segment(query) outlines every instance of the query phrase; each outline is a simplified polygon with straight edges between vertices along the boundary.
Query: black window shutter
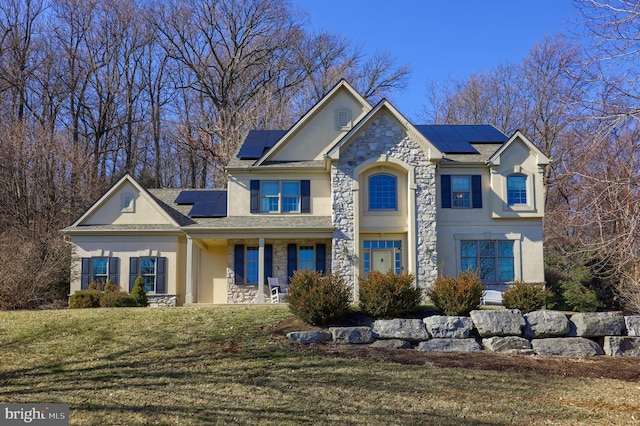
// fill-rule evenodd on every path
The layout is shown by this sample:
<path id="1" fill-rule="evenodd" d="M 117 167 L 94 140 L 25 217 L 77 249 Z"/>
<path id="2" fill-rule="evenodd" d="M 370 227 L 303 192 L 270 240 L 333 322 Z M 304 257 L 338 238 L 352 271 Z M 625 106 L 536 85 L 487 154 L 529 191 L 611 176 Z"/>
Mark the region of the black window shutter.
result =
<path id="1" fill-rule="evenodd" d="M 156 263 L 156 288 L 155 293 L 162 294 L 166 293 L 166 271 L 167 257 L 158 257 Z"/>
<path id="2" fill-rule="evenodd" d="M 91 281 L 91 258 L 81 258 L 81 289 L 85 290 L 88 289 L 89 285 Z"/>
<path id="3" fill-rule="evenodd" d="M 301 192 L 301 213 L 310 213 L 310 180 L 303 180 L 300 182 Z"/>
<path id="4" fill-rule="evenodd" d="M 239 244 L 234 247 L 234 260 L 235 284 L 244 284 L 244 245 Z"/>
<path id="5" fill-rule="evenodd" d="M 260 180 L 250 180 L 250 213 L 260 213 Z"/>
<path id="6" fill-rule="evenodd" d="M 267 281 L 266 277 L 272 277 L 273 265 L 273 248 L 272 244 L 265 244 L 264 251 L 264 268 L 265 282 Z"/>
<path id="7" fill-rule="evenodd" d="M 138 257 L 130 257 L 129 260 L 129 291 L 130 293 L 133 289 L 135 282 L 135 281 L 139 275 L 139 267 L 140 263 Z"/>
<path id="8" fill-rule="evenodd" d="M 482 208 L 482 196 L 481 179 L 481 175 L 473 175 L 471 178 L 472 200 L 472 208 Z"/>
<path id="9" fill-rule="evenodd" d="M 441 204 L 442 208 L 451 208 L 451 175 L 441 175 Z"/>
<path id="10" fill-rule="evenodd" d="M 326 257 L 326 244 L 317 244 L 316 247 L 316 271 L 317 271 L 323 274 L 325 273 Z"/>
<path id="11" fill-rule="evenodd" d="M 287 249 L 287 271 L 289 283 L 293 276 L 294 272 L 297 268 L 297 245 L 292 243 L 293 244 L 288 244 Z"/>
<path id="12" fill-rule="evenodd" d="M 119 286 L 119 279 L 118 275 L 119 269 L 119 259 L 116 257 L 110 257 L 108 260 L 108 280 L 112 281 L 114 283 Z"/>

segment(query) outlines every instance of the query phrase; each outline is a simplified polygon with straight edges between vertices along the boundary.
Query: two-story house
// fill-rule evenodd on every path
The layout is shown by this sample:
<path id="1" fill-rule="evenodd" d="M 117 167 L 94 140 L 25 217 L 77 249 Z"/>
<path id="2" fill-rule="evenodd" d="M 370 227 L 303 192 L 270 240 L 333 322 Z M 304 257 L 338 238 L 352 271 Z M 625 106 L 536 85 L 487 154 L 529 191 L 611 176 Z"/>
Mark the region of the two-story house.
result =
<path id="1" fill-rule="evenodd" d="M 358 299 L 358 278 L 373 270 L 415 274 L 416 285 L 426 289 L 439 274 L 454 275 L 465 269 L 477 270 L 487 288 L 502 289 L 509 281 L 543 282 L 543 235 L 544 195 L 543 170 L 550 160 L 519 132 L 509 137 L 489 125 L 413 125 L 386 99 L 372 106 L 346 82 L 340 82 L 289 130 L 251 131 L 228 167 L 227 190 L 143 189 L 129 174 L 122 178 L 64 232 L 73 245 L 71 292 L 87 287 L 93 281 L 111 280 L 129 290 L 138 275 L 145 279 L 150 298 L 164 304 L 258 303 L 267 300 L 266 277 L 275 277 L 285 283 L 297 268 L 339 273 Z"/>

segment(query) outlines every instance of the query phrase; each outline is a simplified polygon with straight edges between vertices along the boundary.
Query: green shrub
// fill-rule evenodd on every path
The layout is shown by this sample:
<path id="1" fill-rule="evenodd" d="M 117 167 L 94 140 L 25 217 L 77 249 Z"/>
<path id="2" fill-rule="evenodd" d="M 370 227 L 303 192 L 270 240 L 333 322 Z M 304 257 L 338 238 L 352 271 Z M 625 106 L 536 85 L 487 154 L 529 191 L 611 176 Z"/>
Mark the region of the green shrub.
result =
<path id="1" fill-rule="evenodd" d="M 317 325 L 327 324 L 343 317 L 350 305 L 349 291 L 337 274 L 325 276 L 317 272 L 306 269 L 295 272 L 288 290 L 287 300 L 289 308 L 293 314 L 302 320 L 310 324 Z"/>
<path id="2" fill-rule="evenodd" d="M 88 289 L 89 290 L 102 291 L 103 289 L 103 287 L 101 283 L 99 282 L 93 282 L 89 284 Z"/>
<path id="3" fill-rule="evenodd" d="M 140 276 L 138 276 L 135 281 L 134 286 L 131 292 L 131 295 L 136 302 L 137 306 L 144 307 L 148 307 L 148 299 L 146 294 L 145 287 L 144 279 Z"/>
<path id="4" fill-rule="evenodd" d="M 603 306 L 603 304 L 600 300 L 595 290 L 586 287 L 579 282 L 573 281 L 561 281 L 560 284 L 562 291 L 562 296 L 564 299 L 567 306 L 571 309 L 578 312 L 592 312 Z"/>
<path id="5" fill-rule="evenodd" d="M 393 317 L 416 312 L 421 301 L 422 291 L 413 285 L 414 277 L 408 274 L 396 275 L 392 270 L 384 274 L 377 271 L 368 272 L 367 278 L 360 278 L 359 285 L 359 305 L 361 310 L 367 314 L 376 317 Z"/>
<path id="6" fill-rule="evenodd" d="M 73 309 L 88 308 L 95 308 L 100 307 L 101 292 L 97 290 L 92 289 L 83 290 L 77 291 L 71 296 L 69 304 L 69 308 Z"/>
<path id="7" fill-rule="evenodd" d="M 100 299 L 100 307 L 134 307 L 139 306 L 135 298 L 127 293 L 117 290 L 115 291 L 105 291 L 101 294 Z"/>
<path id="8" fill-rule="evenodd" d="M 104 285 L 103 290 L 105 293 L 108 292 L 119 292 L 120 290 L 119 286 L 118 286 L 110 280 L 108 280 Z"/>
<path id="9" fill-rule="evenodd" d="M 502 294 L 502 299 L 504 307 L 508 309 L 518 309 L 525 313 L 538 310 L 548 305 L 551 306 L 553 302 L 553 293 L 545 288 L 543 284 L 528 284 L 522 281 L 514 281 Z"/>
<path id="10" fill-rule="evenodd" d="M 480 278 L 470 270 L 459 274 L 457 278 L 446 276 L 442 276 L 438 277 L 426 293 L 439 311 L 446 315 L 453 316 L 467 316 L 471 311 L 479 308 L 481 304 L 484 289 Z"/>

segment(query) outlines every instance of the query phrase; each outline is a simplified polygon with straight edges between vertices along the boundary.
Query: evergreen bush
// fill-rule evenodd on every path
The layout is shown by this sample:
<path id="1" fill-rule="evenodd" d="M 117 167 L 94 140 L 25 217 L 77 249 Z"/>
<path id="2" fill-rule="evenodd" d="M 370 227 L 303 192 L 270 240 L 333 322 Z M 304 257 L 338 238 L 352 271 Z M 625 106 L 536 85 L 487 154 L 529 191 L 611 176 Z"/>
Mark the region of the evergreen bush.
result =
<path id="1" fill-rule="evenodd" d="M 144 279 L 140 276 L 138 276 L 135 281 L 134 286 L 131 292 L 131 295 L 136 302 L 137 306 L 144 307 L 148 307 L 148 300 L 147 295 L 145 289 L 145 284 Z"/>
<path id="2" fill-rule="evenodd" d="M 420 303 L 422 294 L 421 289 L 414 286 L 414 276 L 408 274 L 396 275 L 392 270 L 384 274 L 377 271 L 373 271 L 368 273 L 366 278 L 361 277 L 359 283 L 359 305 L 361 310 L 367 314 L 376 317 L 390 317 L 403 315 L 416 312 Z"/>
<path id="3" fill-rule="evenodd" d="M 90 308 L 95 308 L 100 307 L 101 292 L 97 290 L 93 289 L 84 290 L 76 291 L 70 298 L 69 304 L 69 308 L 73 309 Z"/>
<path id="4" fill-rule="evenodd" d="M 446 276 L 441 276 L 436 279 L 432 286 L 428 289 L 427 294 L 437 309 L 445 315 L 452 316 L 468 316 L 471 311 L 479 308 L 481 304 L 484 288 L 478 275 L 469 270 L 458 274 L 457 278 Z"/>
<path id="5" fill-rule="evenodd" d="M 318 272 L 307 269 L 294 272 L 288 291 L 287 300 L 289 308 L 294 315 L 306 322 L 313 325 L 323 325 L 342 318 L 348 309 L 350 302 L 349 291 L 340 277 L 336 274 L 325 276 Z"/>
<path id="6" fill-rule="evenodd" d="M 522 281 L 514 281 L 502 294 L 502 299 L 504 307 L 508 309 L 518 309 L 524 313 L 527 313 L 541 309 L 547 306 L 552 306 L 553 302 L 553 293 L 545 288 L 543 284 L 528 284 Z"/>

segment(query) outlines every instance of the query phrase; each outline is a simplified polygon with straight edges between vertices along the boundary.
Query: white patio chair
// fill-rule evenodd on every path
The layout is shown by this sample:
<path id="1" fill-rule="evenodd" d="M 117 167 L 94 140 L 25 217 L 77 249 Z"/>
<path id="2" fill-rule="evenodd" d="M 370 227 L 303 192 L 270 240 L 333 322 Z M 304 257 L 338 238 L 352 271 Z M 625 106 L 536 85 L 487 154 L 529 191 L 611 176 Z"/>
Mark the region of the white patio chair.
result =
<path id="1" fill-rule="evenodd" d="M 279 284 L 278 278 L 271 277 L 267 277 L 270 293 L 271 303 L 281 303 L 281 297 L 279 296 L 288 294 L 288 288 L 283 286 Z"/>
<path id="2" fill-rule="evenodd" d="M 492 304 L 502 305 L 502 292 L 495 290 L 485 290 L 483 294 L 482 303 L 483 305 Z"/>

